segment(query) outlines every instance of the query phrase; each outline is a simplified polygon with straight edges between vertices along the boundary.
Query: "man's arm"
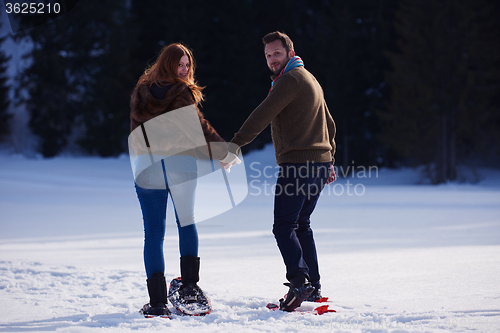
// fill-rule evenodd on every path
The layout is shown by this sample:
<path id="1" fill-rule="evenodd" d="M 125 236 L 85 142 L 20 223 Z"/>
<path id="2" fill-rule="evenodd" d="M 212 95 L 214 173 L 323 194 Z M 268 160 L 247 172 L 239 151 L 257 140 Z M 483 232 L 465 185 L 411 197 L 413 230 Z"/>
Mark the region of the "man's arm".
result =
<path id="1" fill-rule="evenodd" d="M 296 96 L 298 88 L 298 83 L 295 78 L 289 75 L 285 75 L 278 79 L 275 83 L 273 88 L 268 96 L 264 100 L 250 115 L 230 142 L 234 144 L 229 146 L 229 151 L 237 155 L 237 150 L 241 147 L 253 141 L 257 135 L 261 133 L 272 121 Z"/>
<path id="2" fill-rule="evenodd" d="M 334 165 L 335 161 L 335 157 L 334 157 L 336 150 L 335 138 L 336 132 L 336 126 L 327 106 L 326 101 L 324 101 L 324 109 L 325 107 L 327 125 L 329 138 L 330 143 L 332 147 L 331 153 L 332 159 L 330 167 L 330 173 L 326 183 L 327 185 L 335 181 L 336 181 L 337 177 L 335 171 Z"/>
<path id="3" fill-rule="evenodd" d="M 332 166 L 335 162 L 335 157 L 334 157 L 336 150 L 335 138 L 336 132 L 336 126 L 327 106 L 326 101 L 324 103 L 326 115 L 327 127 L 328 129 L 329 141 L 332 147 L 331 153 L 332 157 Z"/>

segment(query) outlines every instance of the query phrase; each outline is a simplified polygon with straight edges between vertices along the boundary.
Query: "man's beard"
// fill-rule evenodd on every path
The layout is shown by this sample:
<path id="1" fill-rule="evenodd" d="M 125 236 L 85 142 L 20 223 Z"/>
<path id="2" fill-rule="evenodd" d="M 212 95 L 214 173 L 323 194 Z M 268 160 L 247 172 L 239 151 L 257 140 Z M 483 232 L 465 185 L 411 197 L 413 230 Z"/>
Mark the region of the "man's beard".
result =
<path id="1" fill-rule="evenodd" d="M 272 72 L 274 73 L 272 74 L 279 75 L 281 72 L 286 66 L 290 59 L 291 58 L 287 58 L 282 64 L 279 65 L 281 65 L 276 71 L 276 72 L 271 69 L 271 73 Z"/>

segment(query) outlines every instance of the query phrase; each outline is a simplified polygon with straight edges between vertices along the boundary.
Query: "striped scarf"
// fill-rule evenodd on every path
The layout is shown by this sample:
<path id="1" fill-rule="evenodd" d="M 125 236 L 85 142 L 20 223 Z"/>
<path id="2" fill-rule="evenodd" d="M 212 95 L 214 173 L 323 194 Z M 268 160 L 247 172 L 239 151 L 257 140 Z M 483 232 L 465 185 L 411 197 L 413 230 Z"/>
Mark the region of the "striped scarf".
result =
<path id="1" fill-rule="evenodd" d="M 294 68 L 302 66 L 303 68 L 304 66 L 304 64 L 302 60 L 299 56 L 294 56 L 289 60 L 287 64 L 281 71 L 279 75 L 275 77 L 271 84 L 271 89 L 270 87 L 269 93 L 270 93 L 273 87 L 274 83 L 280 76 Z"/>

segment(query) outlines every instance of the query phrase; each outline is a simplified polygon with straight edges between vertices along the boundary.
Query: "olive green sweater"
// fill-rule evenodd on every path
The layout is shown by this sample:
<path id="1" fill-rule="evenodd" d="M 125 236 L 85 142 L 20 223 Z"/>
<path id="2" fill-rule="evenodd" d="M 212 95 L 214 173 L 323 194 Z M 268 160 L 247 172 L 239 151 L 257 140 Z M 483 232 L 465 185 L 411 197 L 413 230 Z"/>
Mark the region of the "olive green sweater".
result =
<path id="1" fill-rule="evenodd" d="M 250 115 L 230 142 L 240 147 L 249 143 L 270 124 L 275 151 L 277 164 L 286 163 L 329 162 L 334 163 L 334 156 L 336 147 L 334 139 L 336 131 L 335 124 L 324 99 L 323 90 L 313 75 L 303 67 L 297 67 L 282 75 L 276 80 L 269 95 Z M 229 151 L 236 153 L 234 145 L 230 145 Z"/>

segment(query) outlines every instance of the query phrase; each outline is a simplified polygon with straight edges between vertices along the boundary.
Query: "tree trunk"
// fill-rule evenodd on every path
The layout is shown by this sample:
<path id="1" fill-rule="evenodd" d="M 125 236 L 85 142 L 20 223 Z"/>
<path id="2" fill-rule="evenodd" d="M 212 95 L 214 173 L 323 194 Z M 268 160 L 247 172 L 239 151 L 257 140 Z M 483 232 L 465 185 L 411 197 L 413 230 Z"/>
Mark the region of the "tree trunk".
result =
<path id="1" fill-rule="evenodd" d="M 457 176 L 456 163 L 457 165 L 456 156 L 456 137 L 455 120 L 453 116 L 450 120 L 449 137 L 449 144 L 448 173 L 447 178 L 448 176 L 448 180 L 452 181 L 456 180 Z"/>
<path id="2" fill-rule="evenodd" d="M 437 145 L 437 157 L 435 166 L 435 170 L 434 183 L 437 184 L 443 183 L 447 180 L 448 158 L 448 123 L 448 117 L 445 115 L 441 115 L 440 120 L 440 128 Z"/>
<path id="3" fill-rule="evenodd" d="M 438 152 L 435 168 L 434 183 L 439 184 L 448 181 L 453 181 L 457 179 L 456 164 L 456 131 L 454 127 L 454 119 L 452 115 L 442 115 L 441 117 L 440 132 L 438 146 Z"/>

